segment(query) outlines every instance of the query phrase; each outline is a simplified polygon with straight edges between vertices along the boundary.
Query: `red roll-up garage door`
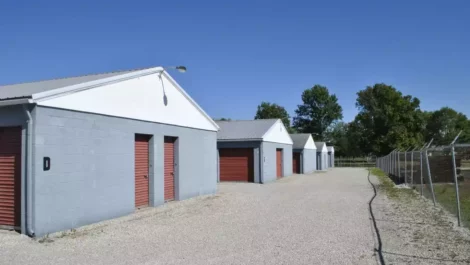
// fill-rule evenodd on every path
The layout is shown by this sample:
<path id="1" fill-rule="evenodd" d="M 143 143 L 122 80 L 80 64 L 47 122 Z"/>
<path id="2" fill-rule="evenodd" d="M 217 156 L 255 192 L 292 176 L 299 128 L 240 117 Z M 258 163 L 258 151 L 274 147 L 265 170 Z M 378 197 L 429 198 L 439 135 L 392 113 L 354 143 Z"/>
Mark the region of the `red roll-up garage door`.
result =
<path id="1" fill-rule="evenodd" d="M 277 178 L 281 178 L 282 176 L 282 149 L 277 149 L 276 152 L 276 168 Z"/>
<path id="2" fill-rule="evenodd" d="M 21 224 L 20 217 L 21 219 L 21 127 L 0 127 L 0 226 L 15 227 L 19 227 Z"/>
<path id="3" fill-rule="evenodd" d="M 301 174 L 300 169 L 300 157 L 301 159 L 300 153 L 296 152 L 294 152 L 293 155 L 293 173 Z"/>
<path id="4" fill-rule="evenodd" d="M 164 142 L 164 197 L 165 201 L 175 200 L 175 180 L 174 171 L 175 167 L 174 158 L 174 144 L 176 138 L 172 137 L 165 137 Z"/>
<path id="5" fill-rule="evenodd" d="M 219 159 L 220 181 L 233 181 L 250 182 L 254 182 L 254 169 L 253 148 L 225 148 L 223 149 L 219 149 Z"/>
<path id="6" fill-rule="evenodd" d="M 149 204 L 149 142 L 150 136 L 146 135 L 140 135 L 136 134 L 135 137 L 135 206 L 136 208 L 148 206 Z"/>

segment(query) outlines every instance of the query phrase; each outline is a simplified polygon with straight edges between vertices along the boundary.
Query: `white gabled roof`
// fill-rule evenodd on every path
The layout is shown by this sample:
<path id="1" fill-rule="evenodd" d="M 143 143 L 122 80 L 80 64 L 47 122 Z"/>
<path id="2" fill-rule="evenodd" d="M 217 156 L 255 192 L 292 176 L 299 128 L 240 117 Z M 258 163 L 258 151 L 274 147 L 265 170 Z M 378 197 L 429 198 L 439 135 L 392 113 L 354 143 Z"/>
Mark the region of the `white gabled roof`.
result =
<path id="1" fill-rule="evenodd" d="M 329 152 L 330 152 L 334 153 L 335 149 L 334 151 L 334 146 L 327 146 L 328 153 Z"/>
<path id="2" fill-rule="evenodd" d="M 291 139 L 292 137 L 293 143 L 293 149 L 316 149 L 316 147 L 311 134 L 310 134 L 304 133 L 306 134 L 290 134 Z"/>
<path id="3" fill-rule="evenodd" d="M 121 117 L 161 123 L 206 130 L 217 131 L 219 127 L 207 114 L 162 67 L 155 67 L 145 69 L 125 71 L 43 81 L 5 86 L 0 86 L 0 106 L 30 103 L 35 103 L 39 105 Z"/>
<path id="4" fill-rule="evenodd" d="M 315 144 L 317 148 L 317 152 L 326 152 L 324 153 L 328 152 L 327 150 L 326 143 L 324 142 L 315 142 Z"/>
<path id="5" fill-rule="evenodd" d="M 282 122 L 280 119 L 259 119 L 255 120 L 240 120 L 218 121 L 216 122 L 220 127 L 217 137 L 218 141 L 263 141 L 279 143 L 292 145 L 293 144 L 292 140 Z"/>
<path id="6" fill-rule="evenodd" d="M 293 145 L 293 142 L 288 132 L 283 123 L 280 119 L 277 119 L 277 120 L 262 137 L 263 141 L 270 142 L 280 143 L 285 144 Z"/>

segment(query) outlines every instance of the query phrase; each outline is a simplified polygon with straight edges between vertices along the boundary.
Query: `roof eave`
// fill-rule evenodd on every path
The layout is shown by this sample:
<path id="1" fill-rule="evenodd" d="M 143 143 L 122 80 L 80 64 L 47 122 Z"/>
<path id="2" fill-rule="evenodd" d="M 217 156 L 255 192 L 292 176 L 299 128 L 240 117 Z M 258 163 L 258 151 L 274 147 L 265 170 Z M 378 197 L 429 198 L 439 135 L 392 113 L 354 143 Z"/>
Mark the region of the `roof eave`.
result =
<path id="1" fill-rule="evenodd" d="M 236 139 L 217 139 L 218 142 L 233 142 L 250 141 L 263 141 L 263 139 L 261 138 L 240 138 Z"/>
<path id="2" fill-rule="evenodd" d="M 54 89 L 42 92 L 36 93 L 32 95 L 32 100 L 39 101 L 60 96 L 65 94 L 69 94 L 102 86 L 113 83 L 121 82 L 125 80 L 132 79 L 138 77 L 149 75 L 156 73 L 162 72 L 165 70 L 161 67 L 156 67 L 152 68 L 129 73 L 114 76 L 105 78 L 72 85 Z"/>
<path id="3" fill-rule="evenodd" d="M 29 97 L 24 97 L 20 98 L 4 99 L 0 100 L 0 107 L 7 106 L 19 105 L 33 103 L 32 99 Z"/>

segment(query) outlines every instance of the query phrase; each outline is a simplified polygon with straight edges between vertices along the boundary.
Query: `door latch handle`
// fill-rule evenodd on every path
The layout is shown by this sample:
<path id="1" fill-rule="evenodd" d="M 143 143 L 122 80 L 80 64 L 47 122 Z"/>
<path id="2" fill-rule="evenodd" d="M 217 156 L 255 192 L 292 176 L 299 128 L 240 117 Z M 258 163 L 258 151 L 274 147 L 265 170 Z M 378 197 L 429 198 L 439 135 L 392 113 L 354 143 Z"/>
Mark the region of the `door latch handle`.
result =
<path id="1" fill-rule="evenodd" d="M 145 177 L 147 180 L 148 176 L 149 175 L 144 175 L 144 179 Z"/>

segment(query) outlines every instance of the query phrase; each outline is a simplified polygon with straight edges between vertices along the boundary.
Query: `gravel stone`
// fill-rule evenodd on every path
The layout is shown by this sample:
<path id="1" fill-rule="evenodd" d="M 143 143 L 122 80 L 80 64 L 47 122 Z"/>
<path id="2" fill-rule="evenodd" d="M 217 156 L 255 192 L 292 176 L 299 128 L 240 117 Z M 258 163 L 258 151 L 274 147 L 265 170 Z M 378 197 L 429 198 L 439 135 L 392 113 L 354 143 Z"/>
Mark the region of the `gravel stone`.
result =
<path id="1" fill-rule="evenodd" d="M 132 215 L 83 227 L 76 230 L 53 234 L 46 238 L 31 239 L 8 231 L 0 231 L 0 264 L 207 264 L 377 264 L 377 258 L 374 250 L 375 240 L 368 209 L 368 202 L 374 193 L 367 179 L 367 172 L 363 169 L 348 169 L 336 168 L 324 173 L 291 176 L 269 184 L 235 183 L 220 183 L 218 195 L 200 197 L 178 202 L 171 202 L 159 207 L 140 210 Z"/>

